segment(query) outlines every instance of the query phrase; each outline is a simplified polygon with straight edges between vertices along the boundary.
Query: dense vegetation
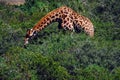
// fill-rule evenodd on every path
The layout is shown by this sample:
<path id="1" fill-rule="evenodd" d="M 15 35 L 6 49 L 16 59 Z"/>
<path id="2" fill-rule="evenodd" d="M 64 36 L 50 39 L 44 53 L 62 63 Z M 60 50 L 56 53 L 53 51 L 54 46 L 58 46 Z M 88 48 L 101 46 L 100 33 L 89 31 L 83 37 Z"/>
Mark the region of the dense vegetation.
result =
<path id="1" fill-rule="evenodd" d="M 26 0 L 26 4 L 25 5 L 17 6 L 13 6 L 5 5 L 4 3 L 0 3 L 0 80 L 120 80 L 120 13 L 120 1 L 118 0 L 62 0 Z M 91 38 L 83 33 L 73 33 L 73 35 L 71 38 L 71 33 L 72 32 L 66 31 L 67 32 L 59 31 L 57 27 L 58 23 L 53 23 L 40 32 L 39 31 L 38 37 L 33 40 L 31 40 L 29 46 L 28 44 L 27 49 L 23 48 L 23 43 L 24 37 L 26 33 L 27 28 L 31 28 L 41 18 L 46 14 L 52 10 L 58 7 L 63 6 L 61 5 L 66 5 L 70 7 L 79 13 L 90 18 L 94 25 L 95 29 L 95 34 L 94 38 Z"/>

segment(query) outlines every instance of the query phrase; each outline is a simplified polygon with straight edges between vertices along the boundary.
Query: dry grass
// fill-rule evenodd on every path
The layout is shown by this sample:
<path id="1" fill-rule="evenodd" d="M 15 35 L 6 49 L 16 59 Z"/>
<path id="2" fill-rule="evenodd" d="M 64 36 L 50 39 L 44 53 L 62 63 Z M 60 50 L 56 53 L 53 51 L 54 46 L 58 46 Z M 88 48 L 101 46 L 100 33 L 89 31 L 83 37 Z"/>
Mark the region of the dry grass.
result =
<path id="1" fill-rule="evenodd" d="M 19 5 L 17 6 L 24 4 L 25 2 L 25 0 L 0 0 L 0 2 L 4 2 L 5 4 L 12 5 Z"/>

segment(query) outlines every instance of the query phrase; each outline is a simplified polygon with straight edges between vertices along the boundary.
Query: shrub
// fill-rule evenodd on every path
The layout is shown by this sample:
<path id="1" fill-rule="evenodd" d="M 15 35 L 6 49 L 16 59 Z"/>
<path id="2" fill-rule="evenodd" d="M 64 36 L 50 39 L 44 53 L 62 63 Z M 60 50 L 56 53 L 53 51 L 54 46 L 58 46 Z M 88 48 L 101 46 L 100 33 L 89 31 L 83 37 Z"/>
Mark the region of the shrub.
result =
<path id="1" fill-rule="evenodd" d="M 47 80 L 45 79 L 50 80 L 57 80 L 55 79 L 60 80 L 70 79 L 68 78 L 70 77 L 67 71 L 64 67 L 60 66 L 59 63 L 55 62 L 50 58 L 48 57 L 44 57 L 40 54 L 38 53 L 34 53 L 26 50 L 19 47 L 13 47 L 11 48 L 10 48 L 8 52 L 4 55 L 2 56 L 4 57 L 0 57 L 1 61 L 2 59 L 1 63 L 0 68 L 1 66 L 0 71 L 1 71 L 0 74 L 1 79 L 5 79 L 9 80 L 14 79 L 30 79 L 34 80 L 34 79 L 36 80 L 38 79 Z"/>
<path id="2" fill-rule="evenodd" d="M 111 1 L 99 0 L 76 0 L 72 1 L 68 0 L 45 0 L 47 1 L 39 0 L 25 0 L 27 1 L 25 5 L 21 5 L 20 7 L 16 6 L 10 6 L 2 4 L 0 6 L 0 62 L 0 80 L 6 80 L 21 79 L 19 80 L 25 79 L 38 80 L 42 79 L 43 80 L 84 80 L 88 79 L 94 80 L 98 79 L 99 80 L 103 79 L 104 80 L 109 80 L 113 79 L 114 80 L 118 80 L 120 79 L 119 75 L 120 57 L 120 43 L 119 39 L 120 39 L 119 33 L 120 33 L 119 25 L 119 20 L 120 18 L 118 13 L 119 13 L 120 6 L 119 5 L 119 1 L 109 0 Z M 78 33 L 73 33 L 72 37 L 70 36 L 72 32 L 68 31 L 64 32 L 62 30 L 58 30 L 57 27 L 58 23 L 55 23 L 51 24 L 43 30 L 39 32 L 38 37 L 33 40 L 30 41 L 30 44 L 27 45 L 27 49 L 23 49 L 23 43 L 24 45 L 23 39 L 26 33 L 26 28 L 31 28 L 34 24 L 38 22 L 40 18 L 41 18 L 50 11 L 64 5 L 68 5 L 66 6 L 70 7 L 77 12 L 90 18 L 92 21 L 94 25 L 95 29 L 95 35 L 93 38 L 89 38 L 89 37 L 82 33 L 76 34 Z"/>
<path id="3" fill-rule="evenodd" d="M 75 69 L 74 71 L 75 75 L 74 78 L 73 76 L 74 80 L 97 80 L 95 79 L 100 80 L 113 80 L 114 78 L 110 72 L 104 68 L 97 65 L 91 64 L 93 65 L 90 65 L 83 69 L 82 68 L 80 69 Z"/>

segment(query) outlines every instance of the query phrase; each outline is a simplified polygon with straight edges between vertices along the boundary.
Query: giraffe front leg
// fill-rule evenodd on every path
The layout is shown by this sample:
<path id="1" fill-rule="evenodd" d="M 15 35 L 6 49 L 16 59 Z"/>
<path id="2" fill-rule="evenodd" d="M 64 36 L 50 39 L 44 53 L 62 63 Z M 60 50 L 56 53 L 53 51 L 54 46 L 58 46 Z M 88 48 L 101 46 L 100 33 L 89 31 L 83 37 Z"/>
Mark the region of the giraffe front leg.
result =
<path id="1" fill-rule="evenodd" d="M 66 30 L 61 22 L 59 22 L 58 27 L 58 32 L 61 32 L 62 31 L 64 35 L 66 31 Z"/>
<path id="2" fill-rule="evenodd" d="M 72 33 L 71 34 L 71 38 L 73 38 L 73 35 L 75 31 L 75 29 L 72 22 L 66 26 L 68 26 L 68 31 L 69 29 Z"/>
<path id="3" fill-rule="evenodd" d="M 59 24 L 61 25 L 61 27 L 63 34 L 65 34 L 67 29 L 64 23 Z"/>
<path id="4" fill-rule="evenodd" d="M 58 22 L 58 29 L 62 29 L 62 25 L 61 22 Z"/>
<path id="5" fill-rule="evenodd" d="M 70 31 L 72 31 L 71 36 L 71 38 L 73 38 L 73 34 L 75 31 L 74 26 L 73 29 Z"/>

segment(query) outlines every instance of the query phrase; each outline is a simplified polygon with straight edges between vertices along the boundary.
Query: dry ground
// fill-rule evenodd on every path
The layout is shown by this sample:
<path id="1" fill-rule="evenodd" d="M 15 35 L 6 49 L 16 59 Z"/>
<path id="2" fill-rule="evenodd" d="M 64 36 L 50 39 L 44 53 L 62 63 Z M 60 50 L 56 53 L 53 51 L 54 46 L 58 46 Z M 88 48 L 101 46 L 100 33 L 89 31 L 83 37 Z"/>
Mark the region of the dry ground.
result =
<path id="1" fill-rule="evenodd" d="M 21 5 L 25 3 L 25 0 L 0 0 L 0 2 L 5 2 L 5 4 L 14 5 Z"/>

